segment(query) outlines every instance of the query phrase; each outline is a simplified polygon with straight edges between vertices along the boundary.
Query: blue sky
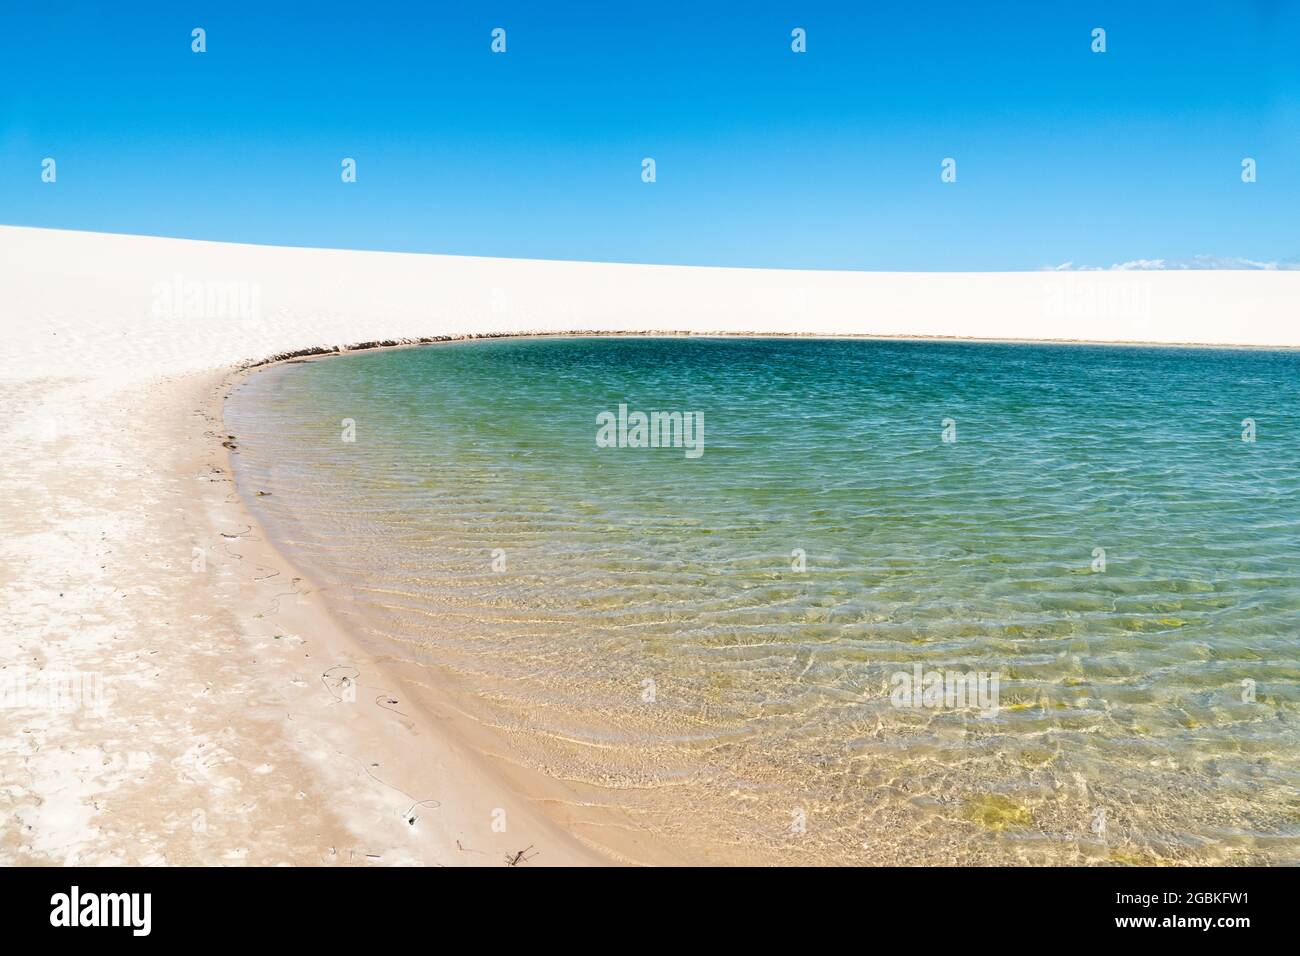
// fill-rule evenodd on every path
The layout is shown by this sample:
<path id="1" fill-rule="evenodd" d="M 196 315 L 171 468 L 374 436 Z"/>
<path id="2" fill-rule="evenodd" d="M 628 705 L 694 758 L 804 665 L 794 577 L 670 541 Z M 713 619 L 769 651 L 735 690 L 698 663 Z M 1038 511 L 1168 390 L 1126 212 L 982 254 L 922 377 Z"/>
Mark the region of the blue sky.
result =
<path id="1" fill-rule="evenodd" d="M 1268 261 L 1300 257 L 1300 3 L 674 3 L 200 3 L 142 2 L 9 2 L 0 7 L 0 219 L 2 223 L 279 244 L 530 257 L 719 265 L 902 270 L 1007 270 L 1203 255 Z M 340 182 L 341 158 L 356 158 L 358 182 Z M 807 29 L 807 54 L 790 52 L 793 27 Z M 1257 160 L 1258 182 L 1241 183 L 1241 158 Z M 1107 29 L 1107 53 L 1090 52 L 1092 28 Z M 957 159 L 957 183 L 940 182 L 940 161 Z M 207 29 L 207 53 L 190 52 L 193 27 Z M 507 30 L 507 53 L 490 52 L 491 29 Z M 57 159 L 57 183 L 41 183 L 41 160 Z M 642 157 L 656 159 L 657 182 L 641 182 Z"/>

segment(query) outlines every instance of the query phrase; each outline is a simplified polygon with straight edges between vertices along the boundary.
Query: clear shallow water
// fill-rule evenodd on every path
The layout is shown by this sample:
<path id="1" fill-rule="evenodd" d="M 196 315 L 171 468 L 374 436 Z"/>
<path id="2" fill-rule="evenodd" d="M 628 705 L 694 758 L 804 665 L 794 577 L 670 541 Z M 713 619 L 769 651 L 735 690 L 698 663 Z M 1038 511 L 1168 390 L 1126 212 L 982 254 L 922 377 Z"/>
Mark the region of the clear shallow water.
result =
<path id="1" fill-rule="evenodd" d="M 249 377 L 228 403 L 227 429 L 238 436 L 240 485 L 259 514 L 288 553 L 327 582 L 331 605 L 368 644 L 449 689 L 502 739 L 498 754 L 570 785 L 585 837 L 644 832 L 690 859 L 815 862 L 1297 862 L 1300 851 L 1300 353 L 781 339 L 612 339 L 489 340 L 277 366 Z M 596 415 L 626 402 L 633 410 L 702 411 L 706 452 L 693 461 L 677 448 L 596 448 Z M 894 707 L 890 679 L 918 663 L 926 670 L 998 671 L 1000 709 Z M 342 419 L 356 420 L 356 442 L 341 441 Z M 1246 417 L 1256 420 L 1257 441 L 1240 440 Z M 955 420 L 956 442 L 943 442 L 944 419 Z M 806 572 L 792 568 L 796 548 L 806 553 Z"/>

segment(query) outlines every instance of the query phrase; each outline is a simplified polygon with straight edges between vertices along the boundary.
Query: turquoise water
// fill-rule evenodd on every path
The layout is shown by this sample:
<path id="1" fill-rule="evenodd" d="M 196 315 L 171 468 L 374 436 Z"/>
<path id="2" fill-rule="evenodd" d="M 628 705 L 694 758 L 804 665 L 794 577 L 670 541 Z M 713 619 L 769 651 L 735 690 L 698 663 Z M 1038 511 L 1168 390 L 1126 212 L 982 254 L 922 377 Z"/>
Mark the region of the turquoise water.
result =
<path id="1" fill-rule="evenodd" d="M 280 365 L 250 376 L 228 403 L 227 427 L 239 437 L 239 484 L 274 536 L 326 589 L 331 606 L 364 641 L 456 698 L 501 741 L 501 757 L 564 784 L 585 838 L 617 845 L 632 832 L 687 859 L 753 862 L 1297 862 L 1300 849 L 1300 352 L 787 339 L 585 338 L 469 342 Z M 704 453 L 692 459 L 682 447 L 597 447 L 598 415 L 628 409 L 701 413 Z M 967 706 L 897 706 L 889 692 L 919 664 L 922 671 L 998 673 L 996 713 Z M 355 421 L 355 441 L 343 441 L 343 419 Z"/>

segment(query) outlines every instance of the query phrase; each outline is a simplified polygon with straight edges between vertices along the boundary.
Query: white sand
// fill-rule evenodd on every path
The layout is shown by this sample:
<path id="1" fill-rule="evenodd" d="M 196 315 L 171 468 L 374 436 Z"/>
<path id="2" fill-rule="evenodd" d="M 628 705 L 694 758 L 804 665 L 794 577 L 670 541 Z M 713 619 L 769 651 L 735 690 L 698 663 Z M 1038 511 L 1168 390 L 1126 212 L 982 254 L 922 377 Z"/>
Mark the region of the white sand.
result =
<path id="1" fill-rule="evenodd" d="M 1300 272 L 888 274 L 653 267 L 292 249 L 0 227 L 0 390 L 5 464 L 0 479 L 0 695 L 0 863 L 380 863 L 495 864 L 531 845 L 529 865 L 598 862 L 603 859 L 567 830 L 564 801 L 535 794 L 480 754 L 454 718 L 407 717 L 378 702 L 392 690 L 381 669 L 333 626 L 303 580 L 266 542 L 233 490 L 219 406 L 237 363 L 307 347 L 426 336 L 580 330 L 804 333 L 1300 346 Z M 22 682 L 35 689 L 57 674 L 76 675 L 103 693 L 103 708 L 56 707 L 12 694 Z M 221 315 L 215 293 L 232 283 L 253 311 Z M 162 287 L 214 294 L 166 310 Z M 338 666 L 356 669 L 355 701 L 337 678 Z M 626 857 L 654 860 L 653 848 L 626 846 Z M 505 810 L 505 833 L 492 826 Z"/>

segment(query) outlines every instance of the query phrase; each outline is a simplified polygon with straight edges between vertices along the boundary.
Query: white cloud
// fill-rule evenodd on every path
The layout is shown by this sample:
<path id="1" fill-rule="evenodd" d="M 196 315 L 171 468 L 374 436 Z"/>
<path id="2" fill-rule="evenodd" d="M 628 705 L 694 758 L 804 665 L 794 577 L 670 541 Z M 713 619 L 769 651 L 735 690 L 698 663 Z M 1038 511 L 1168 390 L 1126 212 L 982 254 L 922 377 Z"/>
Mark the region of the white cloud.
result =
<path id="1" fill-rule="evenodd" d="M 1261 261 L 1237 257 L 1223 257 L 1207 255 L 1197 255 L 1192 257 L 1169 259 L 1139 259 L 1113 264 L 1107 267 L 1082 265 L 1077 267 L 1072 261 L 1053 266 L 1044 266 L 1047 271 L 1166 271 L 1189 270 L 1262 270 L 1267 271 L 1288 270 L 1300 270 L 1300 259 L 1288 259 Z"/>

